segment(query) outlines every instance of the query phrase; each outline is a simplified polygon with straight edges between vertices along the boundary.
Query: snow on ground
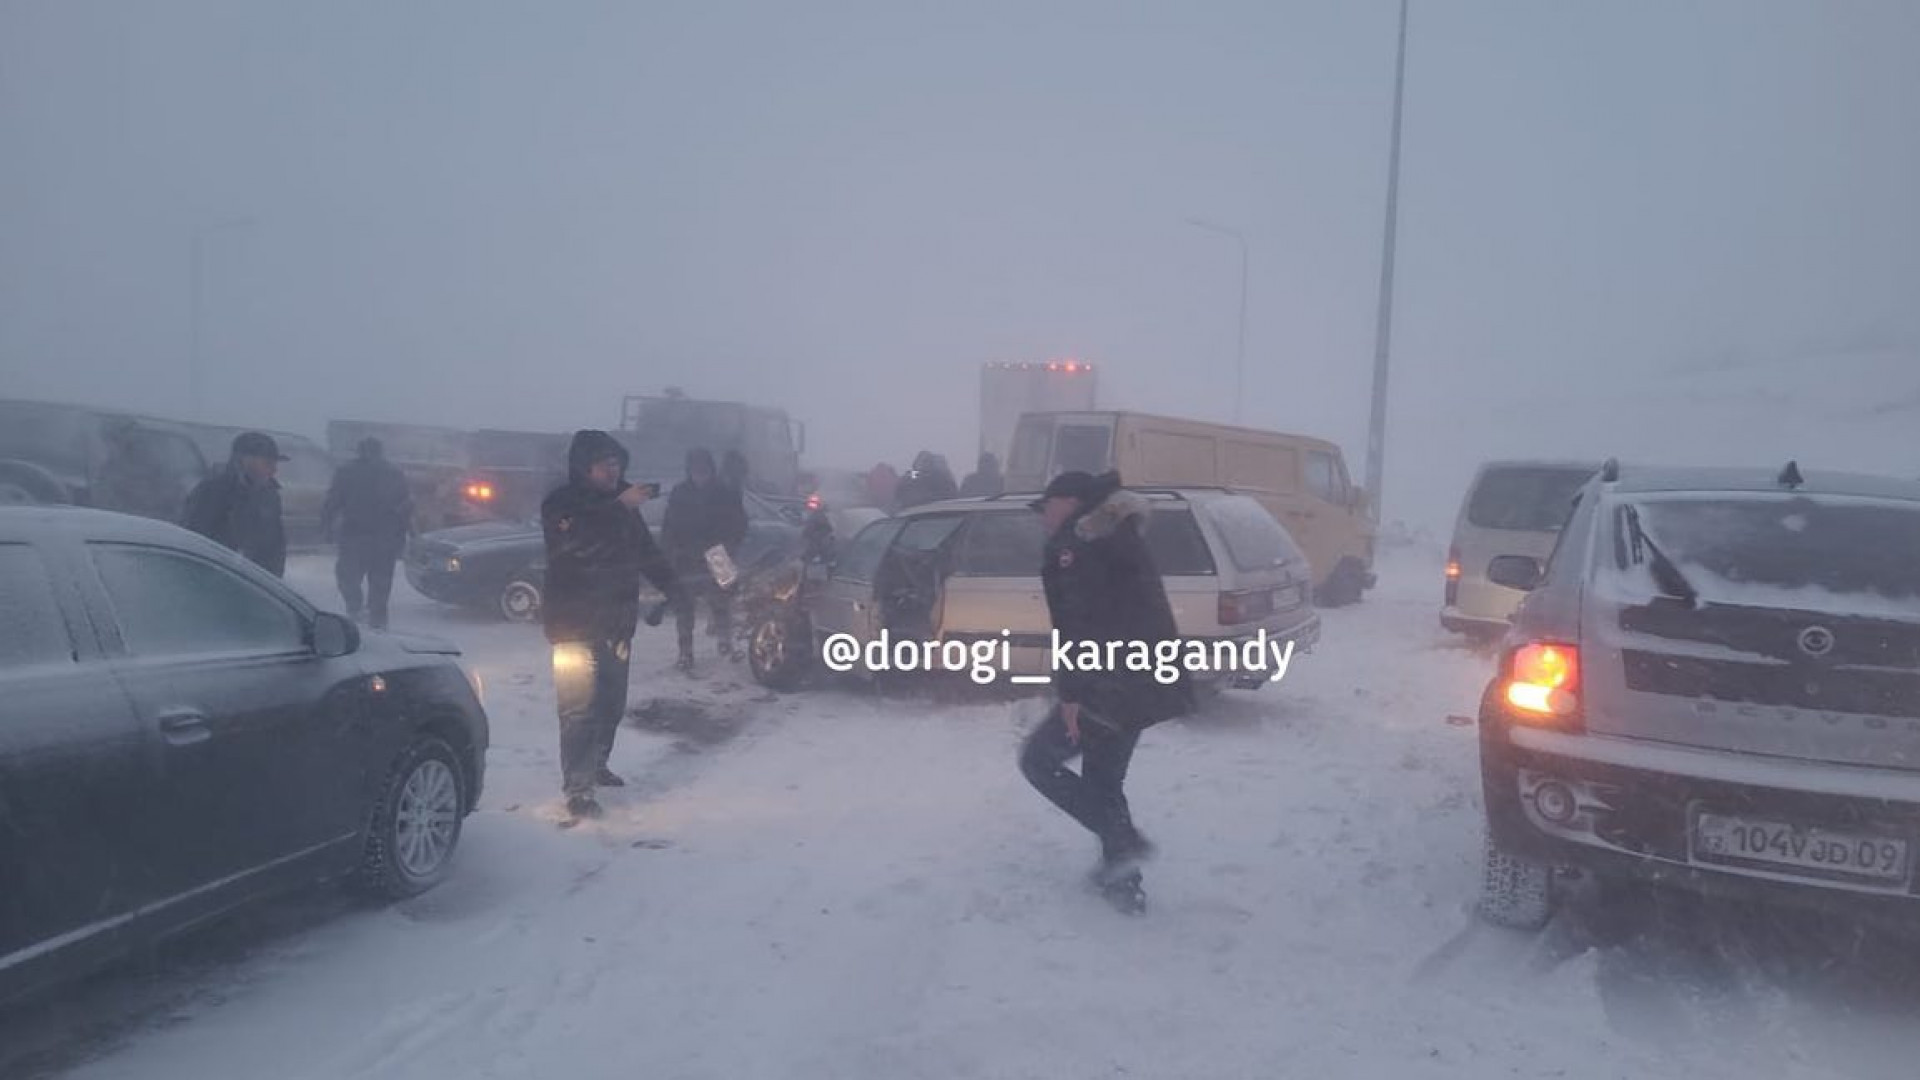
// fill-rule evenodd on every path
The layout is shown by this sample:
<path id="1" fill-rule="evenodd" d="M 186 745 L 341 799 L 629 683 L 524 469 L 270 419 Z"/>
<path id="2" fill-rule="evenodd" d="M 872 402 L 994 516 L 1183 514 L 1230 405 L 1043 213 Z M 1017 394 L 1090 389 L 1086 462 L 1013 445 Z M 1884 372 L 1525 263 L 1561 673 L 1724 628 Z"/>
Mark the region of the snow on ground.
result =
<path id="1" fill-rule="evenodd" d="M 290 901 L 165 953 L 158 966 L 121 972 L 0 1023 L 1 1071 L 102 1080 L 277 1076 L 285 1080 L 432 1077 L 867 1078 L 958 1077 L 1911 1077 L 1919 1046 L 1911 949 L 1818 926 L 1664 901 L 1644 912 L 1575 910 L 1537 937 L 1494 931 L 1471 918 L 1479 865 L 1474 731 L 1446 720 L 1471 711 L 1489 663 L 1438 631 L 1439 555 L 1399 551 L 1383 564 L 1383 587 L 1361 607 L 1327 613 L 1326 640 L 1276 687 L 1231 696 L 1200 718 L 1155 729 L 1142 741 L 1131 783 L 1137 818 L 1163 851 L 1147 873 L 1152 910 L 1136 920 L 1113 913 L 1082 886 L 1094 845 L 1023 784 L 1013 765 L 1026 707 L 1002 700 L 951 704 L 833 688 L 774 698 L 733 675 L 689 681 L 670 672 L 671 630 L 641 631 L 633 696 L 647 726 L 624 728 L 614 762 L 636 785 L 610 795 L 608 820 L 566 831 L 553 826 L 556 735 L 539 631 L 483 622 L 404 594 L 396 623 L 459 640 L 485 681 L 496 732 L 486 800 L 468 824 L 457 875 L 428 897 L 373 911 L 322 897 Z M 294 577 L 326 602 L 326 563 L 306 558 Z"/>

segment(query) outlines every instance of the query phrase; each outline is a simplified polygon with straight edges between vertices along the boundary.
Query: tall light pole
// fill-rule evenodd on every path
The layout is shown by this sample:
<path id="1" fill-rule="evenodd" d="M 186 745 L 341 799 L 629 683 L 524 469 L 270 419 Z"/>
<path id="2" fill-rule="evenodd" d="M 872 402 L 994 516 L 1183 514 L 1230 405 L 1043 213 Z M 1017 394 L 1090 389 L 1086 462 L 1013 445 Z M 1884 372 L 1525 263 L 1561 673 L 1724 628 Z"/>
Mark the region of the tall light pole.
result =
<path id="1" fill-rule="evenodd" d="M 212 235 L 220 231 L 249 228 L 255 223 L 252 217 L 239 217 L 212 222 L 195 228 L 190 237 L 190 339 L 189 374 L 191 405 L 195 418 L 204 421 L 208 419 L 204 388 L 203 324 L 205 260 L 207 242 Z"/>
<path id="2" fill-rule="evenodd" d="M 1236 424 L 1241 422 L 1242 402 L 1244 398 L 1245 348 L 1247 316 L 1249 252 L 1247 240 L 1240 231 L 1199 219 L 1189 218 L 1186 223 L 1198 228 L 1230 237 L 1238 243 L 1240 252 L 1240 288 L 1238 342 L 1236 358 L 1235 392 L 1233 403 L 1233 419 Z"/>
<path id="3" fill-rule="evenodd" d="M 1383 501 L 1384 448 L 1395 270 L 1395 252 L 1408 13 L 1408 0 L 1401 0 L 1391 131 L 1387 198 L 1377 324 L 1367 462 L 1367 490 L 1371 498 L 1374 521 L 1380 521 Z"/>

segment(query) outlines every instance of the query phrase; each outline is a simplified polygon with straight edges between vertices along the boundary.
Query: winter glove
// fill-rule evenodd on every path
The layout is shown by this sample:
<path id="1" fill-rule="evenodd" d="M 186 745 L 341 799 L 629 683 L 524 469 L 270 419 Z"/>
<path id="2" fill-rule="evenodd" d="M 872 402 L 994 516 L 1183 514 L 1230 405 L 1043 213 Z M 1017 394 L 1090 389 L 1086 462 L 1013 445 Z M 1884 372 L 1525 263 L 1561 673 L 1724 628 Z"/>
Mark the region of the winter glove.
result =
<path id="1" fill-rule="evenodd" d="M 655 603 L 644 613 L 643 620 L 647 626 L 652 627 L 660 626 L 674 601 L 670 598 Z"/>

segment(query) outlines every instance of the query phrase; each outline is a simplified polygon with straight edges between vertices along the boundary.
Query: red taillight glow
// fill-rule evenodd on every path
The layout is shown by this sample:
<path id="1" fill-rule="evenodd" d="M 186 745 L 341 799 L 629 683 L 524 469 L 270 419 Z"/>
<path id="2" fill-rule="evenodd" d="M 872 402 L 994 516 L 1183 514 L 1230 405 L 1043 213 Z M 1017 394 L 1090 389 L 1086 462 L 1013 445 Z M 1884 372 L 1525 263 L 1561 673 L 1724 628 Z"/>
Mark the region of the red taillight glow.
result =
<path id="1" fill-rule="evenodd" d="M 1505 695 L 1506 703 L 1520 716 L 1555 719 L 1570 717 L 1578 711 L 1579 670 L 1578 651 L 1574 646 L 1542 643 L 1523 646 L 1513 652 Z"/>
<path id="2" fill-rule="evenodd" d="M 807 509 L 812 510 L 818 510 L 822 507 L 823 503 L 820 495 L 817 492 L 808 496 L 806 503 Z"/>
<path id="3" fill-rule="evenodd" d="M 481 483 L 473 483 L 466 486 L 465 493 L 467 498 L 475 501 L 484 502 L 491 501 L 495 494 L 493 487 L 489 484 Z"/>
<path id="4" fill-rule="evenodd" d="M 1450 562 L 1446 565 L 1445 572 L 1445 576 L 1450 580 L 1456 580 L 1460 577 L 1461 569 L 1458 562 Z"/>

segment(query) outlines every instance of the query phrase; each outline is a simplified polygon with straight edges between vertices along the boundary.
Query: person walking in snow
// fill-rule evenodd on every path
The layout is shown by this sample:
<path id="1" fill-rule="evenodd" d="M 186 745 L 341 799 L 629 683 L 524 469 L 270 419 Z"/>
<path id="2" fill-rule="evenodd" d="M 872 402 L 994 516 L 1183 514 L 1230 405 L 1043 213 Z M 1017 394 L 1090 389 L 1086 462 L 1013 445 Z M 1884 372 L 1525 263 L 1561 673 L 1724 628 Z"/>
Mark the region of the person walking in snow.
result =
<path id="1" fill-rule="evenodd" d="M 687 478 L 672 489 L 663 524 L 663 538 L 669 557 L 682 583 L 681 599 L 674 607 L 681 670 L 691 672 L 694 665 L 693 644 L 696 600 L 705 597 L 711 610 L 709 628 L 723 659 L 734 655 L 731 624 L 731 598 L 715 581 L 705 553 L 719 545 L 731 556 L 736 555 L 749 529 L 741 491 L 718 475 L 711 451 L 697 447 L 686 455 Z"/>
<path id="2" fill-rule="evenodd" d="M 545 632 L 553 650 L 553 672 L 558 710 L 563 788 L 569 814 L 574 818 L 597 817 L 602 812 L 593 789 L 624 786 L 625 781 L 609 768 L 610 753 L 628 698 L 632 639 L 639 619 L 639 587 L 643 575 L 672 601 L 681 594 L 677 578 L 638 511 L 648 494 L 623 478 L 630 458 L 625 447 L 604 431 L 584 430 L 575 433 L 569 452 L 569 481 L 546 496 L 541 509 L 547 564 L 542 612 Z"/>
<path id="3" fill-rule="evenodd" d="M 1193 692 L 1184 670 L 1173 683 L 1160 683 L 1151 671 L 1055 671 L 1056 704 L 1026 740 L 1019 755 L 1022 774 L 1043 795 L 1098 838 L 1102 856 L 1092 880 L 1117 906 L 1133 912 L 1145 909 L 1140 865 L 1153 850 L 1133 822 L 1123 785 L 1139 738 L 1146 727 L 1192 711 Z M 1179 636 L 1164 586 L 1142 534 L 1150 508 L 1145 497 L 1122 489 L 1118 473 L 1066 472 L 1054 478 L 1031 507 L 1042 515 L 1046 536 L 1041 577 L 1053 627 L 1063 642 L 1144 642 L 1151 648 Z M 1075 756 L 1082 760 L 1079 774 L 1066 767 Z"/>
<path id="4" fill-rule="evenodd" d="M 288 460 L 270 435 L 249 431 L 236 436 L 231 445 L 231 458 L 225 469 L 200 482 L 187 496 L 182 525 L 231 549 L 277 577 L 285 577 L 287 546 L 280 485 L 276 479 L 279 463 Z"/>
<path id="5" fill-rule="evenodd" d="M 358 622 L 365 615 L 374 629 L 386 629 L 389 621 L 389 604 L 396 563 L 403 551 L 412 526 L 413 504 L 408 480 L 398 468 L 386 460 L 380 439 L 368 437 L 358 443 L 356 459 L 337 469 L 321 511 L 322 533 L 337 541 L 336 584 L 352 619 Z"/>

